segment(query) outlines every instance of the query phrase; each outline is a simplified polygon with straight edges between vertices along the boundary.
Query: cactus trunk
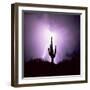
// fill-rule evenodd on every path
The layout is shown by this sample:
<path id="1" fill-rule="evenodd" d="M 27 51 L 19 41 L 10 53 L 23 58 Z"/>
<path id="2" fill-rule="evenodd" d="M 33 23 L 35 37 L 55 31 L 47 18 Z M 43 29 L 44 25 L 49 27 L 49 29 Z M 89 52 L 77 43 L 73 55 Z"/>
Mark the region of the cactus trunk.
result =
<path id="1" fill-rule="evenodd" d="M 51 58 L 51 63 L 53 63 L 54 59 L 55 58 Z"/>
<path id="2" fill-rule="evenodd" d="M 51 36 L 51 41 L 50 48 L 48 48 L 49 55 L 51 58 L 51 63 L 54 63 L 54 59 L 56 55 L 56 45 L 55 47 L 55 51 L 53 48 L 53 38 Z"/>

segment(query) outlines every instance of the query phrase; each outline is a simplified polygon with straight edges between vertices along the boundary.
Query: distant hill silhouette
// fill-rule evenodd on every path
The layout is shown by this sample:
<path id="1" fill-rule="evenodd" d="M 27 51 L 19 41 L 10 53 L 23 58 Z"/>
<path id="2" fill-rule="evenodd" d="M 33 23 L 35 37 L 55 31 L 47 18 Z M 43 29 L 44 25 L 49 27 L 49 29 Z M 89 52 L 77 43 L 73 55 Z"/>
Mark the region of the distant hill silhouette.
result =
<path id="1" fill-rule="evenodd" d="M 31 59 L 27 62 L 24 61 L 24 77 L 32 77 L 47 76 L 53 76 L 68 75 L 80 75 L 80 56 L 78 54 L 74 54 L 73 56 L 72 54 L 72 59 L 70 60 L 64 60 L 61 62 L 57 64 L 54 64 L 44 60 L 40 59 Z"/>

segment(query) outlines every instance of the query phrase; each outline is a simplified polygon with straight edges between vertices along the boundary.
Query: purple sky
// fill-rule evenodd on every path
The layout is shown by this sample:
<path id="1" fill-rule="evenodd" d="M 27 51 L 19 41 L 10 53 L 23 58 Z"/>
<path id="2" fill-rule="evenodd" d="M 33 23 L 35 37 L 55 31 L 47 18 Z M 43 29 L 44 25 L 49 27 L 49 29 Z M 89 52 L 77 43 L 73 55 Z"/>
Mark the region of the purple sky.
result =
<path id="1" fill-rule="evenodd" d="M 22 11 L 24 12 L 23 15 L 24 36 L 24 59 L 27 61 L 31 59 L 31 58 L 35 59 L 33 58 L 43 58 L 41 59 L 50 61 L 50 58 L 48 53 L 48 49 L 50 45 L 50 40 L 51 36 L 53 36 L 54 48 L 56 44 L 57 49 L 56 56 L 54 60 L 54 63 L 57 63 L 63 60 L 64 59 L 68 59 L 67 54 L 71 54 L 76 51 L 81 47 L 79 47 L 80 45 L 80 15 L 68 14 L 69 13 L 64 14 L 60 13 L 56 13 L 52 12 L 52 13 L 47 12 L 31 11 Z"/>

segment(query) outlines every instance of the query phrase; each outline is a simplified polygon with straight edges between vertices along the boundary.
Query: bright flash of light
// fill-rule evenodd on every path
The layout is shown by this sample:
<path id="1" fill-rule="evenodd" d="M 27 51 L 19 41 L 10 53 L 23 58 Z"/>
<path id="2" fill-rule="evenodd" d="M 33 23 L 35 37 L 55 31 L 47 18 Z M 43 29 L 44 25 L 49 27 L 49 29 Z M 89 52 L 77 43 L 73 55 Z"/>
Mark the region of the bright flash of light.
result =
<path id="1" fill-rule="evenodd" d="M 47 29 L 44 33 L 44 37 L 47 43 L 46 43 L 42 57 L 43 58 L 45 58 L 45 56 L 47 60 L 48 58 L 50 61 L 50 58 L 48 54 L 48 48 L 50 47 L 51 41 L 51 36 L 53 39 L 53 47 L 55 50 L 56 41 L 56 37 L 57 39 L 56 33 L 48 30 Z M 48 56 L 49 57 L 47 57 L 47 56 Z"/>

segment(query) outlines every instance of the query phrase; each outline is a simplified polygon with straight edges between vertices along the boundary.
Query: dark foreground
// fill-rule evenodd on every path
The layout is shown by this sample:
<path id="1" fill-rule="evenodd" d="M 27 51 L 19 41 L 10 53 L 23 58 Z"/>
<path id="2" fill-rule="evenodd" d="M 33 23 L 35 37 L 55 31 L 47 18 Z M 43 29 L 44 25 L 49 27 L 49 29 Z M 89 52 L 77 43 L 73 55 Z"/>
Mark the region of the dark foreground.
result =
<path id="1" fill-rule="evenodd" d="M 74 60 L 63 60 L 65 61 L 58 63 L 60 64 L 55 64 L 43 61 L 40 59 L 31 60 L 28 62 L 24 62 L 24 77 L 31 77 L 46 76 L 53 76 L 68 75 L 80 75 L 80 59 L 78 58 L 74 58 Z"/>

